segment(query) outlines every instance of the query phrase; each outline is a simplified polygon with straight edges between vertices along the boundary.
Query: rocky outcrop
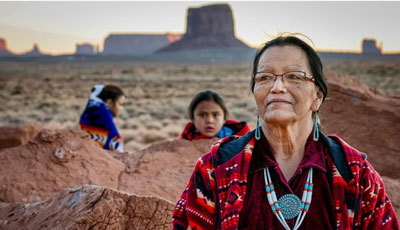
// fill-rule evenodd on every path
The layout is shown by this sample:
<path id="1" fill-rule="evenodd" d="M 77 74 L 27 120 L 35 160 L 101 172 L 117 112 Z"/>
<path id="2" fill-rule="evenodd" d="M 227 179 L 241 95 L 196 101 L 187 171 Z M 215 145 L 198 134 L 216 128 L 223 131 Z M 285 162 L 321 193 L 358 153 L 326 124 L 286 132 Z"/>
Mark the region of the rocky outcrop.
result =
<path id="1" fill-rule="evenodd" d="M 328 91 L 328 98 L 322 106 L 320 116 L 324 133 L 330 134 L 337 134 L 347 142 L 361 151 L 367 153 L 368 159 L 377 171 L 382 175 L 393 178 L 400 178 L 400 157 L 399 153 L 400 149 L 400 141 L 398 135 L 400 132 L 400 99 L 398 98 L 384 96 L 378 92 L 371 90 L 364 84 L 356 79 L 345 76 L 333 75 L 327 76 L 329 93 Z"/>
<path id="2" fill-rule="evenodd" d="M 0 50 L 7 50 L 6 41 L 5 39 L 1 38 L 0 39 Z"/>
<path id="3" fill-rule="evenodd" d="M 152 54 L 157 50 L 168 45 L 173 42 L 180 39 L 181 35 L 179 34 L 134 34 L 111 34 L 105 39 L 104 46 L 103 54 L 108 55 L 135 55 Z"/>
<path id="4" fill-rule="evenodd" d="M 76 47 L 76 51 L 74 55 L 93 55 L 97 53 L 97 49 L 96 51 L 94 45 L 89 43 L 85 43 L 79 44 L 77 42 Z"/>
<path id="5" fill-rule="evenodd" d="M 8 50 L 6 40 L 2 38 L 0 38 L 0 57 L 5 56 L 11 56 L 16 55 L 12 53 Z"/>
<path id="6" fill-rule="evenodd" d="M 121 174 L 120 181 L 120 190 L 131 192 L 141 195 L 148 195 L 161 197 L 174 203 L 178 200 L 182 192 L 185 188 L 188 182 L 198 158 L 203 154 L 210 151 L 210 145 L 218 139 L 191 141 L 182 140 L 164 141 L 153 145 L 146 149 L 135 153 L 123 154 L 116 154 L 116 157 L 125 163 L 127 167 L 125 171 Z"/>
<path id="7" fill-rule="evenodd" d="M 111 156 L 96 143 L 89 138 L 88 134 L 82 131 L 54 130 L 43 129 L 35 139 L 21 146 L 0 151 L 0 202 L 33 202 L 47 199 L 63 188 L 74 187 L 78 187 L 85 184 L 93 184 L 103 186 L 109 188 L 118 189 L 119 179 L 120 173 L 125 170 L 125 165 Z"/>
<path id="8" fill-rule="evenodd" d="M 377 47 L 376 40 L 374 39 L 363 39 L 362 42 L 362 54 L 381 54 L 381 47 Z"/>
<path id="9" fill-rule="evenodd" d="M 212 48 L 247 48 L 249 47 L 235 37 L 234 20 L 230 6 L 226 4 L 218 4 L 214 5 L 210 5 L 197 8 L 189 8 L 187 12 L 186 28 L 186 32 L 182 39 L 170 45 L 159 50 L 158 52 L 162 52 L 197 49 Z"/>
<path id="10" fill-rule="evenodd" d="M 33 202 L 47 199 L 63 188 L 76 187 L 86 184 L 91 184 L 142 195 L 151 195 L 161 197 L 175 203 L 188 182 L 197 158 L 209 150 L 210 146 L 216 139 L 193 142 L 176 140 L 172 141 L 165 141 L 141 151 L 128 153 L 108 152 L 100 147 L 97 143 L 91 140 L 84 131 L 54 130 L 43 129 L 34 140 L 18 147 L 2 150 L 0 154 L 0 202 Z"/>
<path id="11" fill-rule="evenodd" d="M 39 133 L 40 129 L 40 125 L 37 123 L 31 123 L 31 124 L 9 125 L 0 127 L 0 150 L 7 148 L 9 148 L 19 146 L 25 144 L 30 140 L 32 139 Z"/>
<path id="12" fill-rule="evenodd" d="M 27 57 L 38 57 L 46 55 L 44 54 L 40 51 L 39 46 L 35 43 L 32 49 L 29 51 L 25 53 L 20 55 L 20 56 Z"/>
<path id="13" fill-rule="evenodd" d="M 171 229 L 172 212 L 174 204 L 156 197 L 142 197 L 134 195 L 129 195 L 118 191 L 96 186 L 81 186 L 83 187 L 62 190 L 51 198 L 41 202 L 21 204 L 16 203 L 0 204 L 0 229 L 7 230 L 15 230 L 13 229 L 28 230 L 57 229 L 69 230 L 82 229 L 120 229 L 137 230 L 141 229 L 145 230 L 150 229 Z"/>

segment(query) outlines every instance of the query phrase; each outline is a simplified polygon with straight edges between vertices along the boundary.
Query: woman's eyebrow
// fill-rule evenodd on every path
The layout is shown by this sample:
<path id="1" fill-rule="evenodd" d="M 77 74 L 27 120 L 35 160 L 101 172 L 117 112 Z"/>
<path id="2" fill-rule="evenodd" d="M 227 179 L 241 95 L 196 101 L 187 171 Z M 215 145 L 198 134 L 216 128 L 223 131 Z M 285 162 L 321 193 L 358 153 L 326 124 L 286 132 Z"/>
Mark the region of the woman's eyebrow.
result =
<path id="1" fill-rule="evenodd" d="M 275 69 L 271 66 L 267 64 L 261 64 L 258 69 L 259 70 L 273 70 Z M 299 64 L 290 64 L 284 67 L 283 68 L 283 69 L 294 68 L 302 68 L 303 66 Z"/>

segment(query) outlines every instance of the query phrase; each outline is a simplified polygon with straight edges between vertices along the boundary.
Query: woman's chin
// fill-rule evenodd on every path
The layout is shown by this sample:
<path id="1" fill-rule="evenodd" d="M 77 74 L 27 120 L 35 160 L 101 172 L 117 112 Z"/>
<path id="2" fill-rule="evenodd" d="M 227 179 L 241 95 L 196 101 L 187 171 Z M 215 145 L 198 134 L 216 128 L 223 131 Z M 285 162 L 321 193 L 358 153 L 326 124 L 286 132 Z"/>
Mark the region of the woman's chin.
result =
<path id="1" fill-rule="evenodd" d="M 264 121 L 269 124 L 277 124 L 281 125 L 290 123 L 294 121 L 295 119 L 295 118 L 292 114 L 284 113 L 275 113 L 271 114 L 266 114 L 266 116 L 264 116 Z"/>

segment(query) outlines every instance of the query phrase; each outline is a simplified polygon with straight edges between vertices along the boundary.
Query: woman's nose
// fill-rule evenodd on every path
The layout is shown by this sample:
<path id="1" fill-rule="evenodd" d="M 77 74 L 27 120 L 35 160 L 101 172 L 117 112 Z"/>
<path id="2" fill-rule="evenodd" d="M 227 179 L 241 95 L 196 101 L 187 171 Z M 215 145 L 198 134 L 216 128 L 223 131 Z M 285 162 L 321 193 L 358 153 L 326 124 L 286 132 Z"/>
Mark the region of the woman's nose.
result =
<path id="1" fill-rule="evenodd" d="M 272 86 L 271 91 L 272 92 L 277 93 L 281 93 L 286 92 L 286 87 L 283 81 L 283 77 L 281 76 L 277 76 Z"/>

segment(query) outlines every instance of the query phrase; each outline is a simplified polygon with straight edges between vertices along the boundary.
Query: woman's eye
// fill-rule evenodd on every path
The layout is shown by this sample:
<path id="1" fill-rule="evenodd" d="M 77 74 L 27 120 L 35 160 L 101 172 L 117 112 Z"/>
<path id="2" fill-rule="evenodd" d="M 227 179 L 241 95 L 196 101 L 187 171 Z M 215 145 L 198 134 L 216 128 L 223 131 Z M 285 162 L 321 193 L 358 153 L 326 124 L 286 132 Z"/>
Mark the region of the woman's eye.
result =
<path id="1" fill-rule="evenodd" d="M 288 76 L 286 78 L 289 80 L 301 80 L 302 78 L 302 77 L 296 74 L 292 73 L 289 74 L 285 76 Z"/>
<path id="2" fill-rule="evenodd" d="M 263 75 L 259 75 L 256 79 L 257 82 L 268 81 L 274 80 L 272 79 L 275 78 L 271 75 L 267 74 L 261 74 Z"/>

